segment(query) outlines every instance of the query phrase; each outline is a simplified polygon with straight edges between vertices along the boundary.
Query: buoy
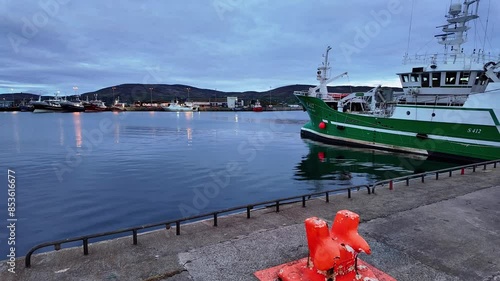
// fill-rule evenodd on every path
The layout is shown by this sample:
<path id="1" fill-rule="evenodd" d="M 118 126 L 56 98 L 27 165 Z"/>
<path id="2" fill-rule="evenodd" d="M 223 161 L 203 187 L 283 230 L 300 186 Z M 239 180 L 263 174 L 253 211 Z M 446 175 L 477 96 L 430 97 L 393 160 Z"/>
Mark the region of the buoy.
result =
<path id="1" fill-rule="evenodd" d="M 324 129 L 326 128 L 326 123 L 324 122 L 320 122 L 318 126 L 319 128 L 323 130 Z"/>

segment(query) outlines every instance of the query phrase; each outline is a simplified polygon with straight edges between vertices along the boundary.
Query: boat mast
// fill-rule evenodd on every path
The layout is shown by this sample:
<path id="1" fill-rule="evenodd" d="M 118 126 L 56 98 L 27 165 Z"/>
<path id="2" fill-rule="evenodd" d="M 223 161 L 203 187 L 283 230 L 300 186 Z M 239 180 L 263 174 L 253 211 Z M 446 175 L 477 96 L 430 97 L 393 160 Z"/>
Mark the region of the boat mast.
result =
<path id="1" fill-rule="evenodd" d="M 325 55 L 324 54 L 325 59 L 322 65 L 323 66 L 318 67 L 317 74 L 317 79 L 320 83 L 319 88 L 319 98 L 323 99 L 327 97 L 328 93 L 327 86 L 328 76 L 327 78 L 328 70 L 330 69 L 328 60 L 329 52 L 332 48 L 328 45 Z"/>
<path id="2" fill-rule="evenodd" d="M 435 37 L 440 38 L 439 43 L 445 46 L 446 54 L 448 51 L 448 46 L 451 46 L 451 56 L 456 60 L 458 56 L 462 53 L 461 45 L 465 43 L 467 40 L 466 32 L 471 28 L 467 26 L 467 22 L 479 18 L 478 13 L 479 0 L 471 0 L 469 1 L 464 1 L 463 6 L 458 3 L 451 5 L 447 16 L 446 17 L 448 23 L 444 25 L 438 27 L 442 27 L 443 34 L 436 35 Z M 476 2 L 476 10 L 470 14 L 470 6 Z"/>
<path id="3" fill-rule="evenodd" d="M 318 97 L 316 98 L 324 99 L 328 97 L 328 93 L 327 84 L 343 76 L 347 75 L 347 71 L 341 74 L 332 78 L 328 78 L 328 70 L 330 69 L 328 59 L 329 52 L 332 48 L 328 45 L 325 55 L 324 53 L 325 60 L 320 67 L 317 68 L 317 80 L 320 82 L 318 86 L 311 88 L 309 88 L 308 95 Z M 319 88 L 319 93 L 317 92 Z"/>

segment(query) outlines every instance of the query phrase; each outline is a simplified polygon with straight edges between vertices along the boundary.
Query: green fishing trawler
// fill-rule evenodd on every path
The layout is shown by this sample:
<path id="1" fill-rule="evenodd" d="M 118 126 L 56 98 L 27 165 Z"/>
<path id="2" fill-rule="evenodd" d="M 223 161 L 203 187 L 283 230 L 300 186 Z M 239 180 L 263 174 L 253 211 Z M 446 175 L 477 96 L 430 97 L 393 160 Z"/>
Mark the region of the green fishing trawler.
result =
<path id="1" fill-rule="evenodd" d="M 303 137 L 329 143 L 378 148 L 393 151 L 406 152 L 453 160 L 493 160 L 500 159 L 500 56 L 493 56 L 482 51 L 475 51 L 465 54 L 461 45 L 466 42 L 467 23 L 478 18 L 479 0 L 451 5 L 447 18 L 447 23 L 441 26 L 444 33 L 436 36 L 445 47 L 445 54 L 425 55 L 405 58 L 405 64 L 412 65 L 410 72 L 398 73 L 404 92 L 394 94 L 392 100 L 386 100 L 379 85 L 366 93 L 353 93 L 345 96 L 328 94 L 327 84 L 348 73 L 329 79 L 327 74 L 329 70 L 328 57 L 331 47 L 327 48 L 324 61 L 317 71 L 318 86 L 305 91 L 294 92 L 311 119 L 300 131 Z"/>

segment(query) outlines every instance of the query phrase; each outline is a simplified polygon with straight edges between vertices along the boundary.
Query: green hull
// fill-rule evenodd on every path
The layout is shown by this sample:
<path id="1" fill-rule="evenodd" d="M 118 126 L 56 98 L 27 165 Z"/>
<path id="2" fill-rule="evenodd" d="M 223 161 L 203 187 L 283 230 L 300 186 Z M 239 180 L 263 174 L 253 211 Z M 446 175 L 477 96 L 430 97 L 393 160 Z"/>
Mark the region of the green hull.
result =
<path id="1" fill-rule="evenodd" d="M 387 150 L 408 152 L 440 158 L 467 160 L 493 160 L 500 159 L 500 142 L 499 123 L 492 109 L 476 109 L 452 108 L 458 116 L 463 109 L 470 113 L 491 114 L 491 123 L 496 125 L 481 125 L 465 120 L 461 123 L 456 120 L 448 122 L 439 122 L 401 119 L 390 117 L 380 117 L 369 115 L 340 112 L 332 109 L 320 99 L 314 97 L 297 95 L 297 97 L 309 114 L 310 120 L 301 130 L 301 134 L 305 137 L 336 144 L 346 144 L 364 147 L 374 147 Z M 409 106 L 400 106 L 417 112 L 420 108 L 425 109 L 425 107 Z M 434 108 L 439 115 L 439 110 L 450 110 L 450 108 Z M 324 129 L 319 128 L 322 122 L 326 124 Z"/>

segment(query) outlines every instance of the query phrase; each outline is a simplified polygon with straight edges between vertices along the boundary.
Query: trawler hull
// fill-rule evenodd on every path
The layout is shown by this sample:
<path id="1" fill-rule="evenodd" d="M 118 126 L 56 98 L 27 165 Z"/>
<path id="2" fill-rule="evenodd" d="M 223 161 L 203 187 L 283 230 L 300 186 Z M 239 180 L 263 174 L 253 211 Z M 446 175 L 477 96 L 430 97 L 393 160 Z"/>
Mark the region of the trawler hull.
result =
<path id="1" fill-rule="evenodd" d="M 442 107 L 398 105 L 391 117 L 384 117 L 371 114 L 362 114 L 343 112 L 331 109 L 322 99 L 314 97 L 297 95 L 297 97 L 309 114 L 310 120 L 301 130 L 301 136 L 328 143 L 341 144 L 364 147 L 373 147 L 384 150 L 405 152 L 426 155 L 435 158 L 443 158 L 451 160 L 495 160 L 500 158 L 500 125 L 494 110 L 490 109 L 466 108 L 458 107 L 448 108 Z"/>

